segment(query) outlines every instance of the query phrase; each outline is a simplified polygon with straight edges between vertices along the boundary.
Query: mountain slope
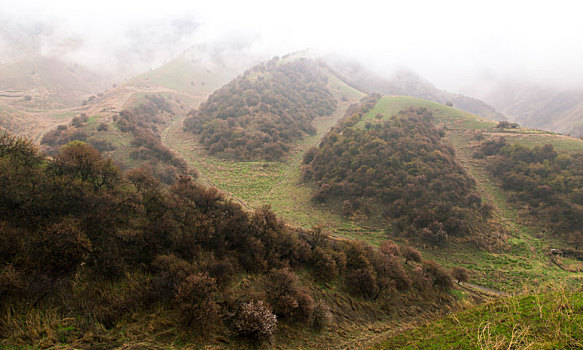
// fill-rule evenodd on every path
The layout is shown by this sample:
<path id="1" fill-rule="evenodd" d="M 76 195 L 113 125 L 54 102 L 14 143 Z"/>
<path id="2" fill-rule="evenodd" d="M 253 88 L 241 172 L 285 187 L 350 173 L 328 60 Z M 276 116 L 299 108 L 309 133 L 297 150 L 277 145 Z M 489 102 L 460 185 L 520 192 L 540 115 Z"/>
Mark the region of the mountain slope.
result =
<path id="1" fill-rule="evenodd" d="M 107 84 L 99 75 L 76 64 L 67 63 L 56 58 L 36 56 L 0 66 L 0 90 L 3 95 L 11 96 L 15 99 L 22 98 L 26 95 L 30 96 L 36 104 L 42 103 L 48 106 L 61 104 L 68 105 L 80 104 L 82 99 L 87 96 L 98 92 L 106 88 Z"/>
<path id="2" fill-rule="evenodd" d="M 425 107 L 411 107 L 389 116 L 374 111 L 378 105 L 385 105 L 389 100 L 373 96 L 363 101 L 361 108 L 348 115 L 341 123 L 326 135 L 318 147 L 309 151 L 304 158 L 304 179 L 318 189 L 312 199 L 332 205 L 346 217 L 377 217 L 379 221 L 390 225 L 398 236 L 404 236 L 433 245 L 444 245 L 451 240 L 465 239 L 479 245 L 488 241 L 484 236 L 494 229 L 487 224 L 492 207 L 484 203 L 475 189 L 475 183 L 456 159 L 454 150 L 442 140 L 446 130 L 436 127 L 433 113 Z"/>
<path id="3" fill-rule="evenodd" d="M 496 111 L 493 107 L 478 99 L 437 89 L 434 85 L 419 76 L 413 72 L 406 70 L 401 70 L 394 73 L 392 77 L 388 78 L 383 77 L 356 63 L 352 63 L 331 59 L 331 63 L 332 67 L 345 77 L 350 84 L 363 91 L 370 93 L 379 93 L 383 95 L 404 95 L 421 98 L 443 104 L 450 101 L 455 107 L 483 117 L 495 120 L 505 120 L 504 116 Z"/>
<path id="4" fill-rule="evenodd" d="M 0 345 L 1 349 L 45 347 L 72 348 L 184 348 L 184 344 L 196 347 L 251 348 L 263 343 L 293 348 L 343 348 L 370 326 L 389 321 L 410 321 L 420 315 L 430 317 L 455 307 L 452 281 L 445 269 L 434 262 L 415 258 L 419 268 L 407 263 L 408 257 L 395 249 L 381 251 L 357 241 L 337 242 L 318 230 L 303 230 L 289 226 L 265 206 L 250 212 L 226 198 L 215 188 L 206 187 L 183 175 L 173 186 L 164 186 L 145 169 L 122 172 L 111 161 L 83 142 L 68 143 L 54 158 L 43 157 L 29 141 L 0 131 Z"/>
<path id="5" fill-rule="evenodd" d="M 579 89 L 571 89 L 563 90 L 550 87 L 545 87 L 527 83 L 511 81 L 501 83 L 492 88 L 483 98 L 504 113 L 512 120 L 530 127 L 570 134 L 577 137 L 583 135 L 583 91 Z"/>
<path id="6" fill-rule="evenodd" d="M 227 82 L 239 73 L 239 69 L 235 66 L 226 66 L 222 64 L 206 61 L 201 57 L 200 53 L 193 49 L 184 53 L 167 63 L 150 71 L 137 76 L 129 80 L 125 85 L 146 89 L 150 88 L 161 87 L 195 96 L 206 96 Z"/>
<path id="7" fill-rule="evenodd" d="M 177 123 L 171 125 L 163 135 L 163 141 L 180 154 L 195 168 L 199 170 L 202 181 L 217 187 L 250 208 L 255 208 L 265 204 L 270 204 L 275 212 L 293 224 L 308 228 L 330 219 L 337 223 L 341 221 L 339 217 L 328 212 L 310 202 L 310 189 L 300 184 L 300 166 L 303 155 L 312 145 L 317 144 L 326 131 L 342 117 L 350 104 L 358 102 L 365 94 L 349 86 L 337 77 L 331 69 L 321 68 L 327 79 L 327 89 L 337 102 L 337 109 L 328 115 L 315 118 L 312 124 L 316 132 L 294 142 L 289 151 L 280 161 L 243 161 L 236 159 L 225 159 L 211 155 L 202 147 L 196 135 L 186 131 Z M 294 57 L 287 57 L 284 62 L 294 62 Z"/>
<path id="8" fill-rule="evenodd" d="M 15 62 L 6 64 L 0 66 L 0 127 L 36 139 L 46 130 L 59 123 L 70 120 L 75 114 L 74 109 L 82 104 L 82 100 L 92 95 L 96 95 L 108 87 L 107 80 L 88 70 L 78 65 L 69 63 L 55 58 L 39 56 L 35 56 Z"/>
<path id="9" fill-rule="evenodd" d="M 387 119 L 402 110 L 406 110 L 412 107 L 424 107 L 431 111 L 438 127 L 443 127 L 446 133 L 442 141 L 454 147 L 456 159 L 476 182 L 476 189 L 483 201 L 492 205 L 494 209 L 491 221 L 497 227 L 491 233 L 495 240 L 482 240 L 482 246 L 491 247 L 488 251 L 474 249 L 457 245 L 435 249 L 420 248 L 427 254 L 444 264 L 461 265 L 473 271 L 473 281 L 481 285 L 504 291 L 520 287 L 525 281 L 536 280 L 540 283 L 549 283 L 566 279 L 575 285 L 583 277 L 578 270 L 583 267 L 580 261 L 572 257 L 565 257 L 563 267 L 570 266 L 564 270 L 555 264 L 548 253 L 551 248 L 566 248 L 565 243 L 548 234 L 541 234 L 542 228 L 536 224 L 536 220 L 528 220 L 522 215 L 517 215 L 517 207 L 508 197 L 501 185 L 487 170 L 487 165 L 484 161 L 471 157 L 483 140 L 505 136 L 509 143 L 531 146 L 551 143 L 559 152 L 570 153 L 583 151 L 583 141 L 563 136 L 525 128 L 515 129 L 498 129 L 497 122 L 479 117 L 463 111 L 425 100 L 406 96 L 384 96 L 356 125 L 364 129 L 369 124 L 372 129 L 379 123 L 377 115 L 381 114 L 383 119 Z M 399 238 L 387 231 L 386 224 L 380 234 L 371 225 L 359 224 L 368 227 L 361 232 L 358 231 L 356 222 L 347 218 L 344 222 L 344 227 L 337 225 L 336 233 L 343 235 L 378 242 L 388 238 L 400 242 Z M 316 187 L 311 189 L 311 197 L 320 189 Z M 379 179 L 373 179 L 367 183 L 373 184 Z M 347 229 L 347 222 L 352 224 L 351 229 Z"/>
<path id="10" fill-rule="evenodd" d="M 120 167 L 127 169 L 146 167 L 165 183 L 173 183 L 177 174 L 184 173 L 194 174 L 194 169 L 188 169 L 186 164 L 169 149 L 161 143 L 160 136 L 161 132 L 176 120 L 181 119 L 191 109 L 195 107 L 217 87 L 230 79 L 234 69 L 221 69 L 196 57 L 196 52 L 191 50 L 155 70 L 143 74 L 85 101 L 83 106 L 68 109 L 71 116 L 75 116 L 70 123 L 64 123 L 49 131 L 44 132 L 41 142 L 46 151 L 54 155 L 62 145 L 75 140 L 88 142 L 115 160 Z"/>
<path id="11" fill-rule="evenodd" d="M 315 118 L 329 115 L 335 110 L 337 102 L 327 87 L 328 79 L 325 67 L 312 60 L 302 58 L 283 63 L 277 58 L 258 65 L 248 70 L 242 75 L 216 91 L 196 110 L 191 111 L 185 122 L 185 128 L 200 137 L 200 142 L 210 154 L 248 160 L 279 160 L 288 152 L 293 143 L 315 133 L 312 123 Z"/>

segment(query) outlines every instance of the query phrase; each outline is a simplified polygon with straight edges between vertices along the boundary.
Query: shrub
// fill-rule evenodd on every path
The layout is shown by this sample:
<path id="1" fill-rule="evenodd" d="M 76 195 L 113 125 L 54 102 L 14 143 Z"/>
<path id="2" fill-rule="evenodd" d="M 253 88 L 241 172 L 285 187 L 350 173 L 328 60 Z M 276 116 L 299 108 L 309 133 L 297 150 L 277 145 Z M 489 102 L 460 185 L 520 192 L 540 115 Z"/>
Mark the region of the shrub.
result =
<path id="1" fill-rule="evenodd" d="M 397 257 L 401 255 L 401 254 L 399 246 L 392 242 L 388 241 L 385 241 L 381 243 L 380 250 L 382 252 L 385 254 L 392 255 Z"/>
<path id="2" fill-rule="evenodd" d="M 353 206 L 350 200 L 346 200 L 343 202 L 342 209 L 342 216 L 346 218 L 350 218 L 352 216 L 353 212 Z"/>
<path id="3" fill-rule="evenodd" d="M 109 125 L 106 123 L 100 123 L 97 128 L 97 131 L 104 132 L 104 131 L 108 131 L 109 129 Z"/>
<path id="4" fill-rule="evenodd" d="M 216 280 L 207 274 L 199 273 L 188 276 L 183 283 L 178 286 L 176 294 L 176 299 L 184 319 L 189 326 L 194 324 L 198 328 L 202 329 L 205 326 L 214 323 L 219 317 L 219 305 L 215 302 L 215 298 L 217 291 Z"/>
<path id="5" fill-rule="evenodd" d="M 314 312 L 312 325 L 315 330 L 320 331 L 328 328 L 332 321 L 332 314 L 329 307 L 322 301 L 318 301 L 314 308 Z"/>
<path id="6" fill-rule="evenodd" d="M 364 268 L 350 272 L 346 277 L 346 284 L 348 289 L 350 293 L 360 296 L 370 298 L 374 297 L 379 291 L 377 284 L 377 280 L 375 275 L 372 270 Z"/>
<path id="7" fill-rule="evenodd" d="M 185 280 L 190 275 L 194 274 L 195 270 L 191 264 L 184 260 L 172 254 L 168 255 L 158 255 L 152 263 L 152 265 L 157 273 L 153 278 L 154 289 L 161 298 L 167 298 L 175 294 L 175 289 L 177 285 Z"/>
<path id="8" fill-rule="evenodd" d="M 45 272 L 54 277 L 58 277 L 75 271 L 80 264 L 87 258 L 92 249 L 91 242 L 83 232 L 78 227 L 75 221 L 67 219 L 62 222 L 50 226 L 40 234 L 40 238 L 36 244 L 36 261 L 38 269 Z"/>
<path id="9" fill-rule="evenodd" d="M 258 341 L 270 338 L 276 330 L 277 326 L 277 318 L 265 304 L 263 301 L 251 301 L 248 303 L 243 304 L 236 314 L 233 320 L 233 325 L 238 335 Z"/>
<path id="10" fill-rule="evenodd" d="M 429 280 L 432 286 L 440 288 L 444 290 L 450 289 L 453 285 L 452 280 L 450 276 L 445 269 L 438 264 L 434 261 L 427 261 L 423 263 L 423 271 L 425 275 Z"/>
<path id="11" fill-rule="evenodd" d="M 454 279 L 457 280 L 458 285 L 459 283 L 468 281 L 469 277 L 469 271 L 466 269 L 462 267 L 454 267 L 452 270 L 451 274 Z"/>
<path id="12" fill-rule="evenodd" d="M 419 251 L 409 246 L 405 246 L 402 251 L 402 256 L 407 260 L 404 262 L 408 263 L 410 261 L 419 262 L 417 263 L 421 262 L 421 255 Z"/>
<path id="13" fill-rule="evenodd" d="M 20 272 L 15 269 L 13 265 L 9 264 L 4 266 L 0 267 L 0 306 L 3 306 L 4 302 L 9 295 L 15 295 L 22 291 L 24 284 L 22 276 Z"/>
<path id="14" fill-rule="evenodd" d="M 218 287 L 222 288 L 228 285 L 228 284 L 233 278 L 235 273 L 235 269 L 233 265 L 230 261 L 226 260 L 216 261 L 210 264 L 208 268 L 209 273 L 212 277 L 216 279 Z"/>
<path id="15" fill-rule="evenodd" d="M 307 324 L 311 324 L 313 320 L 315 304 L 314 299 L 306 289 L 301 289 L 296 292 L 295 298 L 298 306 L 292 315 L 294 319 Z"/>
<path id="16" fill-rule="evenodd" d="M 267 289 L 267 294 L 268 300 L 273 307 L 275 313 L 280 317 L 285 317 L 308 323 L 310 324 L 314 310 L 314 301 L 308 290 L 299 286 L 297 276 L 286 267 L 285 269 L 273 270 L 268 274 Z"/>
<path id="17" fill-rule="evenodd" d="M 288 269 L 282 269 L 278 270 L 273 270 L 268 274 L 267 289 L 267 294 L 268 300 L 273 307 L 274 312 L 281 317 L 291 316 L 298 307 L 298 302 L 296 298 L 299 289 L 296 275 Z"/>
<path id="18" fill-rule="evenodd" d="M 400 261 L 396 256 L 389 254 L 381 254 L 377 268 L 377 273 L 379 280 L 379 284 L 381 284 L 381 279 L 385 279 L 387 281 L 393 281 L 397 290 L 404 291 L 410 288 L 411 284 L 411 280 L 405 271 Z"/>
<path id="19" fill-rule="evenodd" d="M 338 275 L 338 270 L 336 262 L 330 253 L 320 247 L 316 247 L 313 252 L 312 259 L 312 264 L 314 267 L 314 272 L 318 280 L 327 282 L 335 279 Z"/>

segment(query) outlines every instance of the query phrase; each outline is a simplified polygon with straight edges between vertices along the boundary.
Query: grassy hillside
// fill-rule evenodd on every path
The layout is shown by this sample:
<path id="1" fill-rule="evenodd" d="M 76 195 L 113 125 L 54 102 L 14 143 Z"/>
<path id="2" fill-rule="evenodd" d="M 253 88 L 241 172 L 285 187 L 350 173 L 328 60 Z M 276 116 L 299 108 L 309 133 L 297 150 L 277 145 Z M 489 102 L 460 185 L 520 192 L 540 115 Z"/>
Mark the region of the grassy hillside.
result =
<path id="1" fill-rule="evenodd" d="M 495 108 L 480 100 L 475 98 L 453 93 L 438 89 L 432 84 L 413 72 L 405 70 L 394 72 L 392 76 L 388 77 L 384 77 L 374 72 L 368 70 L 357 63 L 338 60 L 332 57 L 328 57 L 328 61 L 331 62 L 332 67 L 341 73 L 350 84 L 368 93 L 379 93 L 383 95 L 403 95 L 420 98 L 443 104 L 450 101 L 455 107 L 471 113 L 496 120 L 504 120 L 505 118 L 502 114 L 498 113 Z"/>
<path id="2" fill-rule="evenodd" d="M 264 206 L 250 213 L 214 189 L 196 183 L 189 177 L 183 176 L 171 186 L 164 186 L 145 169 L 123 172 L 89 145 L 79 141 L 66 144 L 54 158 L 42 157 L 31 142 L 2 132 L 0 137 L 0 345 L 2 349 L 41 348 L 169 348 L 218 346 L 222 348 L 248 348 L 266 344 L 288 347 L 343 347 L 368 335 L 365 326 L 374 327 L 383 322 L 408 322 L 419 317 L 430 317 L 455 307 L 452 279 L 444 268 L 434 262 L 412 257 L 393 246 L 378 250 L 360 242 L 332 240 L 317 230 L 310 231 L 291 227 Z"/>
<path id="3" fill-rule="evenodd" d="M 0 66 L 0 127 L 16 133 L 30 137 L 38 141 L 43 132 L 58 124 L 69 121 L 81 108 L 82 100 L 100 94 L 108 87 L 106 80 L 100 77 L 95 73 L 75 64 L 68 63 L 55 58 L 36 56 Z"/>
<path id="4" fill-rule="evenodd" d="M 129 80 L 126 84 L 130 86 L 140 87 L 145 89 L 157 87 L 162 87 L 184 93 L 190 95 L 205 97 L 211 92 L 215 90 L 235 76 L 237 72 L 231 68 L 204 62 L 193 54 L 186 53 L 179 56 L 167 63 L 155 69 L 137 76 Z"/>
<path id="5" fill-rule="evenodd" d="M 570 271 L 565 271 L 556 266 L 549 257 L 549 250 L 560 244 L 551 237 L 540 237 L 540 227 L 525 225 L 516 218 L 516 210 L 508 202 L 498 183 L 489 177 L 483 163 L 472 158 L 473 149 L 482 141 L 476 139 L 496 137 L 503 133 L 511 143 L 534 144 L 552 143 L 559 151 L 571 152 L 583 149 L 583 141 L 546 132 L 524 128 L 516 129 L 497 129 L 497 122 L 434 102 L 406 96 L 385 96 L 363 119 L 359 126 L 365 127 L 367 122 L 376 123 L 375 116 L 380 112 L 387 120 L 392 115 L 411 106 L 421 106 L 430 109 L 439 124 L 447 128 L 445 142 L 452 145 L 461 164 L 476 181 L 477 188 L 483 199 L 494 206 L 494 218 L 501 226 L 500 232 L 506 239 L 506 245 L 491 252 L 453 247 L 439 249 L 423 248 L 426 254 L 449 266 L 461 265 L 473 271 L 472 281 L 495 289 L 510 290 L 519 288 L 526 282 L 546 283 L 566 279 L 570 285 L 581 279 L 581 273 L 573 272 L 581 268 L 581 263 L 571 258 L 565 258 L 565 265 L 572 267 Z M 329 80 L 330 88 L 341 103 L 333 117 L 316 119 L 317 134 L 298 143 L 293 149 L 289 157 L 281 162 L 243 162 L 221 159 L 208 155 L 193 136 L 185 134 L 176 123 L 172 125 L 162 134 L 164 142 L 179 153 L 201 173 L 201 181 L 216 186 L 248 208 L 254 208 L 266 203 L 270 204 L 274 211 L 293 224 L 308 228 L 317 225 L 339 237 L 358 238 L 377 244 L 387 239 L 386 227 L 345 219 L 323 204 L 316 204 L 310 199 L 315 190 L 302 183 L 300 165 L 303 154 L 312 146 L 317 144 L 326 131 L 342 117 L 349 104 L 358 101 L 363 95 L 332 75 Z"/>
<path id="6" fill-rule="evenodd" d="M 543 229 L 530 221 L 522 220 L 517 214 L 516 207 L 508 202 L 507 194 L 503 191 L 499 183 L 488 174 L 485 162 L 472 157 L 473 152 L 482 141 L 504 135 L 510 143 L 529 145 L 551 143 L 560 152 L 571 152 L 583 150 L 583 141 L 552 133 L 525 128 L 513 129 L 497 129 L 497 122 L 476 116 L 460 110 L 420 99 L 402 96 L 385 96 L 379 102 L 363 119 L 360 126 L 365 127 L 366 121 L 376 123 L 375 117 L 379 112 L 387 119 L 394 113 L 410 106 L 422 106 L 430 109 L 438 122 L 448 129 L 444 140 L 454 147 L 458 159 L 471 176 L 476 180 L 477 189 L 483 199 L 495 206 L 494 219 L 503 225 L 507 245 L 489 252 L 460 248 L 424 249 L 425 252 L 446 265 L 461 265 L 473 271 L 473 281 L 479 284 L 501 290 L 512 290 L 528 283 L 542 284 L 565 280 L 569 285 L 579 283 L 583 277 L 583 265 L 574 258 L 565 258 L 565 264 L 572 267 L 569 271 L 564 271 L 553 263 L 550 256 L 550 248 L 561 247 L 562 243 L 553 237 L 542 234 Z M 378 235 L 373 235 L 374 239 L 378 239 Z"/>
<path id="7" fill-rule="evenodd" d="M 273 210 L 291 223 L 308 228 L 318 225 L 328 225 L 334 221 L 334 227 L 354 229 L 353 223 L 343 221 L 338 215 L 333 214 L 324 207 L 314 204 L 310 201 L 311 189 L 301 184 L 300 168 L 302 156 L 309 148 L 318 143 L 320 139 L 344 114 L 349 105 L 358 101 L 364 94 L 347 85 L 330 72 L 328 72 L 328 89 L 339 104 L 334 114 L 316 118 L 313 124 L 316 130 L 316 134 L 306 136 L 292 147 L 289 154 L 281 161 L 240 161 L 210 156 L 200 145 L 195 136 L 182 130 L 180 123 L 176 123 L 169 127 L 163 135 L 164 142 L 179 153 L 200 172 L 201 181 L 214 185 L 250 208 L 255 208 L 265 204 L 270 204 Z"/>
<path id="8" fill-rule="evenodd" d="M 38 56 L 25 59 L 20 61 L 0 66 L 0 94 L 17 101 L 22 100 L 24 96 L 31 96 L 31 101 L 27 104 L 21 103 L 22 107 L 38 106 L 42 104 L 46 106 L 63 104 L 68 105 L 80 104 L 82 99 L 89 95 L 98 93 L 107 87 L 106 82 L 99 75 L 76 64 L 69 63 L 55 58 Z"/>
<path id="9" fill-rule="evenodd" d="M 502 298 L 458 313 L 454 313 L 445 318 L 402 333 L 373 347 L 373 349 L 513 349 L 579 349 L 583 347 L 583 291 L 569 292 L 562 290 L 543 293 L 527 293 L 523 295 Z"/>

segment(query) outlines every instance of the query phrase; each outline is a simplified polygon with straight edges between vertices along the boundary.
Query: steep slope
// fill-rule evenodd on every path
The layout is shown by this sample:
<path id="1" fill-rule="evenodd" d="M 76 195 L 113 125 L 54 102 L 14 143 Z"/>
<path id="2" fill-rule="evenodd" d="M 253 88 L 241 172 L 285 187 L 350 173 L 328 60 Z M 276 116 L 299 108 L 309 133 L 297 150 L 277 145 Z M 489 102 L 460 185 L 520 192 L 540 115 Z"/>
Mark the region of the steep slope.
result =
<path id="1" fill-rule="evenodd" d="M 564 90 L 522 82 L 508 81 L 497 85 L 484 95 L 483 98 L 505 114 L 512 120 L 530 127 L 570 134 L 577 137 L 583 135 L 583 91 L 579 89 L 572 89 Z"/>
<path id="2" fill-rule="evenodd" d="M 357 63 L 344 61 L 340 60 L 330 59 L 332 67 L 345 77 L 350 84 L 363 91 L 370 93 L 379 93 L 383 95 L 404 95 L 421 98 L 443 104 L 450 101 L 455 107 L 483 117 L 495 120 L 505 120 L 506 118 L 493 107 L 482 101 L 475 98 L 440 90 L 432 84 L 413 72 L 406 70 L 401 70 L 394 73 L 392 77 L 388 78 L 383 77 L 376 73 L 369 70 Z"/>

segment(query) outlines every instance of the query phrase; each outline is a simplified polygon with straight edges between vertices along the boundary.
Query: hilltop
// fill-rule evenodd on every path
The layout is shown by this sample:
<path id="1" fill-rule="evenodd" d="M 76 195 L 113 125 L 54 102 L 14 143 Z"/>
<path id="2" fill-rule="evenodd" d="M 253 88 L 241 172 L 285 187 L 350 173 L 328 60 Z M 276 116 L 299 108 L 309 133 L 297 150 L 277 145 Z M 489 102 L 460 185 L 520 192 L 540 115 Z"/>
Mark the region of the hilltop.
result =
<path id="1" fill-rule="evenodd" d="M 562 89 L 534 84 L 512 81 L 505 81 L 496 85 L 484 94 L 483 98 L 501 111 L 511 120 L 530 127 L 569 134 L 576 137 L 583 136 L 583 91 L 579 89 Z"/>
<path id="2" fill-rule="evenodd" d="M 77 64 L 67 62 L 54 57 L 34 56 L 0 66 L 0 90 L 4 98 L 22 99 L 29 95 L 33 106 L 44 105 L 49 107 L 80 104 L 82 100 L 92 94 L 96 94 L 108 87 L 107 81 L 96 73 Z"/>
<path id="3" fill-rule="evenodd" d="M 369 93 L 378 93 L 384 95 L 404 95 L 423 99 L 443 104 L 449 103 L 460 109 L 483 117 L 495 120 L 506 120 L 505 116 L 497 111 L 494 107 L 479 99 L 438 89 L 434 85 L 417 74 L 409 70 L 403 69 L 396 71 L 389 77 L 382 76 L 377 73 L 370 70 L 357 63 L 340 60 L 332 57 L 328 59 L 332 67 L 340 73 L 349 84 L 362 91 Z"/>
<path id="4" fill-rule="evenodd" d="M 326 67 L 318 64 L 314 61 L 302 58 L 286 62 L 275 58 L 265 63 L 257 65 L 247 71 L 242 75 L 216 91 L 196 110 L 191 111 L 185 122 L 185 129 L 199 136 L 200 142 L 211 155 L 247 160 L 278 160 L 288 153 L 294 142 L 316 133 L 312 123 L 315 118 L 333 114 L 337 103 L 327 85 Z"/>
<path id="5" fill-rule="evenodd" d="M 53 155 L 57 154 L 60 147 L 71 141 L 83 141 L 89 143 L 105 155 L 111 156 L 123 170 L 146 167 L 165 183 L 173 183 L 178 174 L 196 174 L 195 169 L 189 168 L 187 164 L 161 143 L 161 133 L 178 119 L 182 119 L 189 110 L 196 106 L 214 90 L 234 75 L 233 70 L 227 69 L 205 62 L 192 51 L 188 51 L 162 66 L 133 78 L 100 94 L 91 96 L 84 101 L 82 105 L 68 110 L 72 118 L 69 123 L 65 123 L 45 132 L 40 140 L 45 151 Z"/>
<path id="6" fill-rule="evenodd" d="M 206 54 L 193 48 L 183 53 L 166 63 L 156 68 L 142 74 L 136 76 L 128 80 L 125 85 L 146 89 L 164 88 L 189 95 L 204 98 L 227 82 L 238 74 L 245 68 L 238 64 L 228 64 L 215 57 L 214 60 L 205 58 Z"/>
<path id="7" fill-rule="evenodd" d="M 311 149 L 304 157 L 303 175 L 305 180 L 318 189 L 312 199 L 334 207 L 346 218 L 358 220 L 374 217 L 381 223 L 387 224 L 395 234 L 426 242 L 431 245 L 444 245 L 448 241 L 462 238 L 473 242 L 477 245 L 494 244 L 483 236 L 495 229 L 487 224 L 492 212 L 491 204 L 483 203 L 473 180 L 459 163 L 451 146 L 442 142 L 446 130 L 438 128 L 432 111 L 425 107 L 408 107 L 389 117 L 376 111 L 387 109 L 377 106 L 386 104 L 387 100 L 377 95 L 364 100 L 359 108 L 347 115 L 341 123 L 326 135 L 317 148 Z"/>

